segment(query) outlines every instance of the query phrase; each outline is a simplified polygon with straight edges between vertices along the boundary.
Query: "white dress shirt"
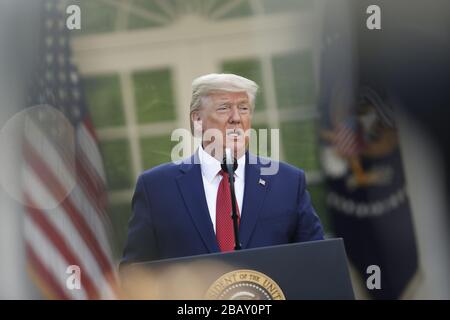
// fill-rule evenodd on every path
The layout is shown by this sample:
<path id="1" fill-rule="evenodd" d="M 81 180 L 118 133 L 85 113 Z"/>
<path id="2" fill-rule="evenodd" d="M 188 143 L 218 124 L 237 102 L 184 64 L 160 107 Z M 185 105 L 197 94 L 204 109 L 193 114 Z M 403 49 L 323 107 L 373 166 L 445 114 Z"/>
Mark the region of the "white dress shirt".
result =
<path id="1" fill-rule="evenodd" d="M 219 173 L 221 169 L 221 163 L 205 151 L 200 144 L 199 151 L 199 157 L 201 168 L 202 177 L 206 199 L 209 211 L 214 228 L 216 232 L 216 202 L 219 185 L 222 177 Z M 240 214 L 242 214 L 242 208 L 244 191 L 245 181 L 245 168 L 246 158 L 245 160 L 245 154 L 237 160 L 238 166 L 235 172 L 235 189 L 236 199 Z"/>

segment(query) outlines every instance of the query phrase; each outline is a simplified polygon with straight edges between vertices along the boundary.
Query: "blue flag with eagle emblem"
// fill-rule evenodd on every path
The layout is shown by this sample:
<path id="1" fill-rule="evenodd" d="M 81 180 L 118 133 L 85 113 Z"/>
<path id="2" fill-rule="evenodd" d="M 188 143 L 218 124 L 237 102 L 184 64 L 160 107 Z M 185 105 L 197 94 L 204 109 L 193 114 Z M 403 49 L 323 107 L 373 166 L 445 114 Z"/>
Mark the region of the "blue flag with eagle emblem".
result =
<path id="1" fill-rule="evenodd" d="M 321 158 L 328 189 L 327 205 L 335 235 L 344 239 L 349 260 L 365 281 L 371 275 L 366 273 L 369 266 L 374 265 L 380 267 L 380 288 L 367 291 L 373 299 L 398 299 L 402 297 L 418 269 L 416 242 L 406 187 L 392 103 L 386 91 L 380 86 L 367 85 L 360 82 L 359 55 L 358 57 L 355 13 L 351 1 L 333 1 L 326 2 L 324 14 L 324 24 L 321 47 L 319 107 L 322 115 L 321 124 Z"/>

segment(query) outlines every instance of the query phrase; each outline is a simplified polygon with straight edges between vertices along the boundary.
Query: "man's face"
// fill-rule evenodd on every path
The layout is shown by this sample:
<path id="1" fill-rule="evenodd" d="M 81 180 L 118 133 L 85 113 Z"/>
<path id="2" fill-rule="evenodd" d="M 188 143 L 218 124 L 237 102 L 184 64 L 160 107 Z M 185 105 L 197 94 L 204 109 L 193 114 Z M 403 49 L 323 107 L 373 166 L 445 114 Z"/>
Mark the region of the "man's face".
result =
<path id="1" fill-rule="evenodd" d="M 203 100 L 202 107 L 197 111 L 192 114 L 192 120 L 196 121 L 200 120 L 202 122 L 203 146 L 208 152 L 207 146 L 214 141 L 211 137 L 211 132 L 216 132 L 221 135 L 222 141 L 222 146 L 221 151 L 225 148 L 230 148 L 235 157 L 239 158 L 245 153 L 249 139 L 245 132 L 251 128 L 251 122 L 252 112 L 249 98 L 246 92 L 237 92 L 215 91 Z M 212 154 L 217 158 L 221 155 Z M 217 144 L 215 147 L 220 148 Z M 213 130 L 207 131 L 210 129 L 217 129 Z"/>

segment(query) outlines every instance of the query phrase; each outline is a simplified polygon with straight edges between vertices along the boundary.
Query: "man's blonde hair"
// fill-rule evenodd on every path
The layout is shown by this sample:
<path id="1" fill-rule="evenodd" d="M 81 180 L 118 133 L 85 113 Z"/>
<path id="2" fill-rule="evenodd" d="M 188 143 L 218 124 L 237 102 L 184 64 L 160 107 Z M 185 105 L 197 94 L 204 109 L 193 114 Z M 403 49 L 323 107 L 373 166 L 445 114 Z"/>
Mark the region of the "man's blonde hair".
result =
<path id="1" fill-rule="evenodd" d="M 258 88 L 258 85 L 253 81 L 243 77 L 233 74 L 206 74 L 195 79 L 192 83 L 192 95 L 190 107 L 190 112 L 199 110 L 202 105 L 202 98 L 207 97 L 211 92 L 216 91 L 242 92 L 246 92 L 249 98 L 252 110 L 255 105 L 255 99 Z"/>

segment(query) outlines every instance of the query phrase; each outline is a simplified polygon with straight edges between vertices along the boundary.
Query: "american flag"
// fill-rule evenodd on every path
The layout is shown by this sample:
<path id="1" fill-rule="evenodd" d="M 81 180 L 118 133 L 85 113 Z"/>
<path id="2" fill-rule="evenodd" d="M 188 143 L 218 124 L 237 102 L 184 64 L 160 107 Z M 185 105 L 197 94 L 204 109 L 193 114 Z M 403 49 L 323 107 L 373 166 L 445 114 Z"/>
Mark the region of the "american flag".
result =
<path id="1" fill-rule="evenodd" d="M 352 117 L 351 117 L 339 124 L 335 130 L 335 134 L 333 138 L 333 142 L 337 152 L 341 155 L 346 157 L 350 157 L 359 154 L 364 147 L 364 143 L 361 131 L 356 120 Z"/>
<path id="2" fill-rule="evenodd" d="M 25 221 L 25 241 L 28 265 L 31 277 L 47 297 L 58 299 L 113 299 L 118 297 L 117 279 L 115 274 L 110 245 L 109 222 L 106 210 L 106 183 L 100 154 L 97 145 L 97 139 L 85 103 L 77 70 L 71 60 L 69 42 L 69 31 L 66 26 L 66 1 L 44 0 L 41 21 L 40 53 L 36 55 L 36 67 L 31 83 L 28 113 L 25 119 L 22 150 L 24 159 L 22 191 L 26 214 Z M 70 265 L 79 266 L 81 287 L 78 289 L 67 285 L 72 274 L 66 272 Z"/>

